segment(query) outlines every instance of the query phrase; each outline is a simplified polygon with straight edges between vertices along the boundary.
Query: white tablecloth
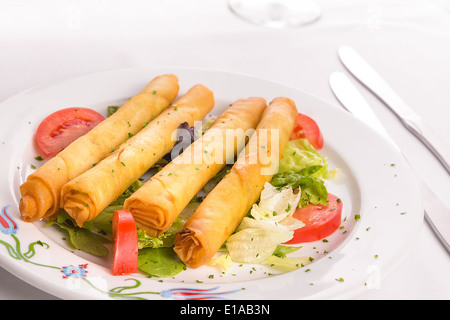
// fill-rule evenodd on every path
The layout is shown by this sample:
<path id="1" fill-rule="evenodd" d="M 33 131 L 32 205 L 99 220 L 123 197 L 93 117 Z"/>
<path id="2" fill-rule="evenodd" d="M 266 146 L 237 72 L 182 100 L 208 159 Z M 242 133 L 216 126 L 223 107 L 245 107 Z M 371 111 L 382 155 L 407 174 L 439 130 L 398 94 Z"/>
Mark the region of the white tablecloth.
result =
<path id="1" fill-rule="evenodd" d="M 250 74 L 294 87 L 339 105 L 328 85 L 328 75 L 334 71 L 345 71 L 336 55 L 339 45 L 350 45 L 357 49 L 382 75 L 410 105 L 427 122 L 450 144 L 450 131 L 448 125 L 450 117 L 450 101 L 448 76 L 450 72 L 450 25 L 449 4 L 444 0 L 318 0 L 323 9 L 323 15 L 317 23 L 306 27 L 291 29 L 270 29 L 249 24 L 228 12 L 225 0 L 153 0 L 137 1 L 101 0 L 43 1 L 5 0 L 0 3 L 0 101 L 31 87 L 88 72 L 127 67 L 168 65 L 198 67 Z M 382 282 L 379 289 L 368 290 L 354 299 L 450 299 L 450 256 L 435 237 L 425 221 L 419 239 L 414 249 L 394 272 Z M 402 126 L 398 120 L 381 102 L 355 81 L 391 134 L 406 153 L 413 156 L 411 163 L 435 192 L 449 206 L 450 177 L 432 155 Z M 56 298 L 31 286 L 0 268 L 0 299 L 54 299 Z"/>

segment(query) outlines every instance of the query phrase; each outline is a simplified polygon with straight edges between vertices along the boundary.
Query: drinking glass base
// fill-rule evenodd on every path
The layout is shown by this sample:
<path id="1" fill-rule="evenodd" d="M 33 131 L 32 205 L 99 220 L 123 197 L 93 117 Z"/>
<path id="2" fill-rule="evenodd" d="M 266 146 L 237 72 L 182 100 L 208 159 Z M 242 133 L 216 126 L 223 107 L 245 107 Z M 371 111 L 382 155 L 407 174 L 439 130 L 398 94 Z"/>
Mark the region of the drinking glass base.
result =
<path id="1" fill-rule="evenodd" d="M 296 27 L 312 23 L 320 18 L 322 12 L 320 7 L 314 0 L 228 0 L 228 6 L 232 12 L 243 19 L 253 23 L 275 28 Z"/>

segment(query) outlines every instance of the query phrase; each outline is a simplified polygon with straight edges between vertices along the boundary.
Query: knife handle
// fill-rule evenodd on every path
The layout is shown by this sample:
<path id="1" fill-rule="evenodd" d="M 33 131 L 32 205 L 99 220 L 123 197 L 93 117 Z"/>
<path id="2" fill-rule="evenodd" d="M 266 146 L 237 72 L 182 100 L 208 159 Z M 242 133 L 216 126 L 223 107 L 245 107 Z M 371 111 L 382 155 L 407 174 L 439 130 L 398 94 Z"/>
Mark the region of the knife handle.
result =
<path id="1" fill-rule="evenodd" d="M 402 119 L 402 121 L 407 128 L 428 148 L 441 163 L 450 175 L 450 146 L 440 137 L 428 126 L 422 121 L 416 119 L 414 122 L 407 119 Z"/>

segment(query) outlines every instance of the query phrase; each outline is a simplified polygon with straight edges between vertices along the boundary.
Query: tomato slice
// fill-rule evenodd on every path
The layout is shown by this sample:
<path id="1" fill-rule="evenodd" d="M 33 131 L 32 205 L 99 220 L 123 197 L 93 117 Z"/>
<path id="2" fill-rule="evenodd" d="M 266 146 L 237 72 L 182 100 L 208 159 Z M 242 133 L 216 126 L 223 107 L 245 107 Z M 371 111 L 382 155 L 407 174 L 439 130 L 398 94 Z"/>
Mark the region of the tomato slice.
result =
<path id="1" fill-rule="evenodd" d="M 96 111 L 86 108 L 67 108 L 55 112 L 46 117 L 40 124 L 36 133 L 36 139 L 40 152 L 46 157 L 53 157 L 72 142 L 92 129 L 99 123 L 105 119 L 105 117 Z"/>
<path id="2" fill-rule="evenodd" d="M 118 275 L 129 274 L 138 272 L 138 239 L 136 225 L 132 215 L 128 210 L 116 210 L 113 215 L 112 227 L 114 242 L 114 255 L 112 271 L 112 275 Z"/>
<path id="3" fill-rule="evenodd" d="M 309 142 L 315 149 L 319 150 L 323 148 L 324 142 L 323 136 L 319 127 L 315 121 L 311 118 L 303 114 L 299 113 L 298 116 L 296 125 L 290 137 L 291 140 L 306 138 Z"/>
<path id="4" fill-rule="evenodd" d="M 329 193 L 328 198 L 329 206 L 317 205 L 310 205 L 305 207 L 299 208 L 294 212 L 293 217 L 303 222 L 306 225 L 294 231 L 294 235 L 292 239 L 285 243 L 288 244 L 296 244 L 315 241 L 323 239 L 335 232 L 340 227 L 341 221 L 341 216 L 343 205 L 342 201 L 337 197 Z"/>

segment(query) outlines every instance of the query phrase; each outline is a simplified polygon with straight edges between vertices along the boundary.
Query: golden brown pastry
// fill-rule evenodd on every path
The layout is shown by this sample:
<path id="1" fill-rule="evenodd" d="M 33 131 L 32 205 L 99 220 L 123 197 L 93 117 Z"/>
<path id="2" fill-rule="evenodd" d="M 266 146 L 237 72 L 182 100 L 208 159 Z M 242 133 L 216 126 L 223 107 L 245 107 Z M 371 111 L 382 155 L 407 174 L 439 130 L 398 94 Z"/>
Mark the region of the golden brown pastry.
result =
<path id="1" fill-rule="evenodd" d="M 293 101 L 287 98 L 281 97 L 273 100 L 264 113 L 256 131 L 232 168 L 229 174 L 225 176 L 203 201 L 194 214 L 186 223 L 182 231 L 176 234 L 175 251 L 179 257 L 188 267 L 196 268 L 209 262 L 221 246 L 237 227 L 253 205 L 259 198 L 265 183 L 270 181 L 277 167 L 295 124 L 298 112 Z"/>
<path id="2" fill-rule="evenodd" d="M 202 137 L 197 140 L 179 156 L 167 165 L 125 201 L 124 208 L 131 212 L 138 226 L 152 236 L 157 236 L 166 231 L 185 207 L 204 186 L 210 180 L 233 159 L 237 153 L 245 147 L 245 133 L 254 130 L 259 122 L 262 114 L 266 107 L 266 101 L 262 98 L 255 97 L 251 98 L 238 100 L 220 115 Z"/>
<path id="3" fill-rule="evenodd" d="M 67 213 L 81 226 L 87 221 L 94 219 L 98 214 L 119 196 L 132 184 L 137 180 L 154 164 L 172 149 L 176 141 L 172 138 L 178 127 L 186 121 L 192 127 L 195 121 L 201 121 L 214 106 L 214 97 L 212 92 L 206 87 L 200 84 L 193 87 L 170 107 L 164 111 L 137 134 L 126 141 L 115 151 L 92 168 L 65 184 L 61 192 L 61 203 Z"/>
<path id="4" fill-rule="evenodd" d="M 77 139 L 57 155 L 46 162 L 43 166 L 27 177 L 27 181 L 19 187 L 22 197 L 19 206 L 23 221 L 30 222 L 36 221 L 42 218 L 51 219 L 57 215 L 60 209 L 60 195 L 62 186 L 69 181 L 87 170 L 104 158 L 115 148 L 128 138 L 129 134 L 135 134 L 142 129 L 145 123 L 149 122 L 169 106 L 172 101 L 176 99 L 179 89 L 178 78 L 174 75 L 169 74 L 156 77 L 138 94 L 127 101 L 111 116 L 107 118 L 86 134 Z"/>

